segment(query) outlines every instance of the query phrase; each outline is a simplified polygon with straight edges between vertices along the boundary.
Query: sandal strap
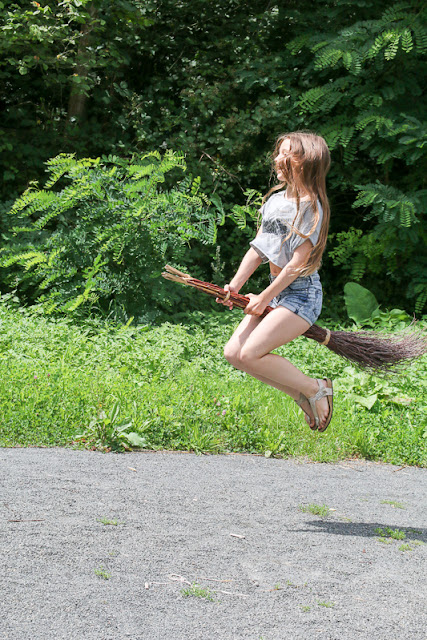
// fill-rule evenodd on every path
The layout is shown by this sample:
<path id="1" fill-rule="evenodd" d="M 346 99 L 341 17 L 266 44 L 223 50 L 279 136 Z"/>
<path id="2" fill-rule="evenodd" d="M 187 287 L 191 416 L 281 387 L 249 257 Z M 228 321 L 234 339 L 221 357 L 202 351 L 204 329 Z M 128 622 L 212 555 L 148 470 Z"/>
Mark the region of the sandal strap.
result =
<path id="1" fill-rule="evenodd" d="M 295 400 L 296 404 L 302 408 L 302 403 L 306 401 L 307 401 L 307 397 L 301 392 L 300 391 L 300 395 L 298 400 Z"/>
<path id="2" fill-rule="evenodd" d="M 316 402 L 322 398 L 326 396 L 333 396 L 333 390 L 329 387 L 327 387 L 324 379 L 316 379 L 319 387 L 319 389 L 315 395 L 311 397 L 307 397 L 301 391 L 299 398 L 295 400 L 296 404 L 308 415 L 302 406 L 303 403 L 308 401 L 313 413 L 315 422 L 315 427 L 319 429 L 320 423 L 320 419 L 317 412 Z"/>
<path id="3" fill-rule="evenodd" d="M 324 387 L 320 389 L 319 390 L 315 395 L 308 399 L 314 400 L 313 401 L 315 402 L 323 397 L 327 396 L 328 395 L 332 395 L 332 389 Z"/>
<path id="4" fill-rule="evenodd" d="M 319 426 L 320 420 L 317 411 L 316 402 L 322 398 L 329 395 L 332 396 L 333 392 L 331 388 L 327 387 L 325 381 L 321 379 L 317 379 L 317 384 L 318 382 L 319 389 L 315 395 L 307 398 L 308 401 L 312 409 L 315 419 L 316 426 Z"/>
<path id="5" fill-rule="evenodd" d="M 316 403 L 316 399 L 317 393 L 316 396 L 311 397 L 307 398 L 308 401 L 310 405 L 314 415 L 316 426 L 318 426 L 319 422 L 319 417 L 317 411 Z"/>

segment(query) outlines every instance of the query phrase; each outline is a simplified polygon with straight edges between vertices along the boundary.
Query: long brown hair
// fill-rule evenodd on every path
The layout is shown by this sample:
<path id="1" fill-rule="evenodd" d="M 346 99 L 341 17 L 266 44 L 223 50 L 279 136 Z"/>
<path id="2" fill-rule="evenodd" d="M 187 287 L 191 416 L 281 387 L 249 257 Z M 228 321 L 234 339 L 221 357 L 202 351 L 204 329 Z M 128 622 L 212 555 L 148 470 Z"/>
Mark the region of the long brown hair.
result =
<path id="1" fill-rule="evenodd" d="M 324 211 L 318 240 L 304 264 L 296 270 L 298 275 L 305 276 L 315 272 L 320 266 L 327 239 L 330 219 L 330 207 L 326 192 L 326 176 L 329 170 L 331 161 L 329 150 L 325 141 L 321 136 L 309 131 L 297 131 L 280 135 L 277 139 L 272 157 L 273 168 L 276 164 L 275 159 L 279 152 L 282 142 L 288 138 L 290 142 L 290 149 L 286 158 L 277 165 L 285 177 L 284 181 L 270 189 L 263 199 L 263 204 L 273 192 L 282 190 L 289 185 L 296 196 L 297 213 L 292 223 L 291 230 L 284 240 L 288 239 L 293 232 L 306 240 L 315 229 L 321 216 L 316 202 L 318 198 Z M 310 203 L 314 214 L 313 225 L 308 234 L 303 234 L 294 226 L 300 214 L 301 193 L 308 194 Z"/>

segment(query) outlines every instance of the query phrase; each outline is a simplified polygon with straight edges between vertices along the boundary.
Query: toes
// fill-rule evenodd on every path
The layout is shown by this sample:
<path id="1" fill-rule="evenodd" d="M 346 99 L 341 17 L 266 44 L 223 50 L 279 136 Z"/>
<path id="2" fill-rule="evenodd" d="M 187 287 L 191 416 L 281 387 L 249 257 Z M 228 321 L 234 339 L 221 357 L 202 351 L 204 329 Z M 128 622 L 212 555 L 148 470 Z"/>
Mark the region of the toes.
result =
<path id="1" fill-rule="evenodd" d="M 312 430 L 313 428 L 313 422 L 312 418 L 310 418 L 306 413 L 305 418 L 305 420 L 308 425 Z"/>
<path id="2" fill-rule="evenodd" d="M 326 430 L 325 429 L 325 427 L 329 414 L 329 409 L 328 412 L 322 418 L 320 422 L 319 429 L 317 430 L 322 431 Z"/>
<path id="3" fill-rule="evenodd" d="M 315 427 L 314 421 L 314 417 L 311 417 L 303 408 L 304 416 L 305 420 L 308 425 L 311 429 L 314 429 Z"/>
<path id="4" fill-rule="evenodd" d="M 308 414 L 305 414 L 305 418 L 306 422 L 307 423 L 311 430 L 317 430 L 317 427 L 316 427 L 314 418 L 310 417 Z"/>

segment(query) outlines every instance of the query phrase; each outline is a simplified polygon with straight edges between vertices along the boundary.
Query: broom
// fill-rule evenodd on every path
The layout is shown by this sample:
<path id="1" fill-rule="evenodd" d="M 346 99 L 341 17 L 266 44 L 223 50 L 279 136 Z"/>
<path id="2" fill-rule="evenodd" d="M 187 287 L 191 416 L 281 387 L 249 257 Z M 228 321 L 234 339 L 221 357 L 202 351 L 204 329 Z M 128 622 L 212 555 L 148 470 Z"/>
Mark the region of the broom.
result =
<path id="1" fill-rule="evenodd" d="M 407 330 L 394 334 L 380 334 L 374 331 L 331 331 L 314 324 L 302 335 L 325 346 L 335 353 L 374 373 L 389 372 L 396 370 L 401 366 L 421 356 L 427 352 L 427 337 L 418 331 L 407 334 Z M 162 277 L 169 280 L 191 286 L 209 295 L 224 301 L 230 300 L 236 307 L 244 309 L 250 301 L 249 297 L 227 291 L 216 285 L 198 280 L 166 264 Z M 274 309 L 267 306 L 260 318 L 264 317 Z"/>

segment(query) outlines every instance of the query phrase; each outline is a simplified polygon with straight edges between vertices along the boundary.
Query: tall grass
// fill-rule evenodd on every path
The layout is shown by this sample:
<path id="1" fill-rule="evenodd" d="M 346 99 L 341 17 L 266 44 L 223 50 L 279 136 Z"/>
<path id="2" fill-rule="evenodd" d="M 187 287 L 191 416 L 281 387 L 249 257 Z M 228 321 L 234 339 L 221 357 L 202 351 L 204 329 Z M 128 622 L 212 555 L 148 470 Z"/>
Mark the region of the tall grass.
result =
<path id="1" fill-rule="evenodd" d="M 360 372 L 323 347 L 301 337 L 278 351 L 310 376 L 333 378 L 335 391 L 333 420 L 324 435 L 311 431 L 305 423 L 302 412 L 290 398 L 234 369 L 224 360 L 222 353 L 224 343 L 242 317 L 240 312 L 214 312 L 210 315 L 195 314 L 186 326 L 166 323 L 160 326 L 117 327 L 100 320 L 91 320 L 79 326 L 68 319 L 50 319 L 0 301 L 0 383 L 1 401 L 0 446 L 66 446 L 87 429 L 92 419 L 120 402 L 120 419 L 129 418 L 133 430 L 142 436 L 148 448 L 189 450 L 199 452 L 248 452 L 268 455 L 303 456 L 318 461 L 332 461 L 355 456 L 394 463 L 425 466 L 427 462 L 427 422 L 426 357 L 417 361 L 401 376 L 379 378 Z"/>

